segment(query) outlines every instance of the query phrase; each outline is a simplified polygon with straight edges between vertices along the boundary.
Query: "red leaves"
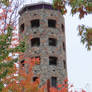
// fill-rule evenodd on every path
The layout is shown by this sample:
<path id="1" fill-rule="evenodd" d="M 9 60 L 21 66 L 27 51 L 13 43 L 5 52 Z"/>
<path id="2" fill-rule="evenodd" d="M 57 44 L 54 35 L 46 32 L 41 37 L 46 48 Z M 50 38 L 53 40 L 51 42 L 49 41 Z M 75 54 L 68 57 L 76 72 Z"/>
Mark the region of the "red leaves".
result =
<path id="1" fill-rule="evenodd" d="M 71 86 L 70 84 L 70 88 L 75 86 L 73 85 L 73 83 Z"/>
<path id="2" fill-rule="evenodd" d="M 29 66 L 27 66 L 28 71 L 26 73 L 25 67 L 24 70 L 21 68 L 18 70 L 19 74 L 18 72 L 19 76 L 17 77 L 13 76 L 8 79 L 8 81 L 9 81 L 13 80 L 12 81 L 11 83 L 10 81 L 6 88 L 2 89 L 5 90 L 2 92 L 8 92 L 9 88 L 10 89 L 14 92 L 16 89 L 16 92 L 24 92 L 22 91 L 27 92 L 45 92 L 45 90 L 47 87 L 46 83 L 45 85 L 44 85 L 40 88 L 38 88 L 38 87 L 40 83 L 39 75 L 38 77 L 37 75 L 38 79 L 36 79 L 33 83 L 32 79 L 34 75 L 32 71 L 32 69 L 36 62 L 39 62 L 39 58 L 24 58 L 26 59 L 23 63 Z M 57 87 L 57 88 L 50 87 L 49 90 L 49 92 L 68 92 L 68 88 L 74 87 L 72 86 L 74 85 L 70 85 L 70 87 L 68 87 L 68 81 L 66 78 L 63 83 L 64 84 L 59 84 Z M 82 90 L 82 92 L 87 92 L 84 90 Z M 69 92 L 73 92 L 71 91 L 73 90 L 69 91 Z M 18 81 L 17 79 L 18 77 Z M 59 91 L 58 89 L 59 87 Z"/>
<path id="3" fill-rule="evenodd" d="M 82 92 L 86 92 L 86 91 L 82 89 Z"/>
<path id="4" fill-rule="evenodd" d="M 84 15 L 87 15 L 87 13 L 88 12 L 84 11 L 83 7 L 79 8 L 78 10 L 80 14 L 79 15 L 80 19 L 84 17 Z"/>
<path id="5" fill-rule="evenodd" d="M 12 12 L 11 8 L 10 10 L 9 8 L 8 12 Z"/>
<path id="6" fill-rule="evenodd" d="M 58 90 L 57 89 L 52 87 L 51 89 L 50 87 L 50 92 L 58 92 Z"/>
<path id="7" fill-rule="evenodd" d="M 66 14 L 67 11 L 65 6 L 66 2 L 65 0 L 54 0 L 54 8 L 61 11 L 62 14 Z"/>
<path id="8" fill-rule="evenodd" d="M 40 59 L 38 58 L 34 58 L 36 57 L 32 58 L 27 58 L 27 61 L 24 62 L 27 63 L 31 65 L 32 67 L 36 64 L 39 64 L 40 63 Z"/>
<path id="9" fill-rule="evenodd" d="M 61 88 L 62 88 L 62 86 L 64 85 L 60 84 L 56 87 Z"/>

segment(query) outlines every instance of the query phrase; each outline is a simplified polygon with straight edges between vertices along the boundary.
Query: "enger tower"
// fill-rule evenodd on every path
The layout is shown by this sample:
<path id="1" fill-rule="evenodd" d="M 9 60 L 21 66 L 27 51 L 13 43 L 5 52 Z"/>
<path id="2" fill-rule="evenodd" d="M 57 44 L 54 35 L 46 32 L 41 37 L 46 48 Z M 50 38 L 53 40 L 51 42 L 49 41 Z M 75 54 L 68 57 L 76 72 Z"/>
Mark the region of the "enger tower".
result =
<path id="1" fill-rule="evenodd" d="M 58 10 L 53 9 L 52 5 L 48 3 L 36 3 L 34 4 L 29 4 L 24 6 L 19 12 L 20 16 L 19 21 L 19 26 L 20 40 L 22 40 L 25 38 L 26 45 L 26 49 L 23 55 L 23 58 L 18 60 L 21 62 L 22 66 L 23 67 L 27 69 L 27 65 L 26 67 L 23 63 L 26 58 L 26 57 L 33 58 L 40 58 L 40 64 L 35 65 L 35 66 L 33 69 L 34 74 L 33 79 L 34 82 L 38 77 L 37 75 L 39 74 L 40 76 L 40 86 L 41 86 L 46 83 L 47 79 L 48 81 L 47 83 L 48 87 L 57 87 L 57 84 L 61 84 L 67 76 L 67 72 L 66 57 L 65 37 L 65 28 L 64 17 L 62 16 L 60 11 Z"/>

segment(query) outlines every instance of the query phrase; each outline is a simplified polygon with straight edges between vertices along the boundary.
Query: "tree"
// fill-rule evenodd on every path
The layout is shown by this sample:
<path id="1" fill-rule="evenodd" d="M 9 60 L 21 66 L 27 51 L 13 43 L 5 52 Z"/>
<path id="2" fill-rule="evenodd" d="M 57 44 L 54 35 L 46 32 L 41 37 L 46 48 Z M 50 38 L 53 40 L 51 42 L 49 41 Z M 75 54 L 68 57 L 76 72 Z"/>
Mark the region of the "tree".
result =
<path id="1" fill-rule="evenodd" d="M 90 0 L 53 0 L 53 7 L 56 9 L 60 10 L 62 15 L 66 14 L 67 12 L 66 5 L 72 6 L 71 7 L 71 14 L 73 15 L 77 13 L 79 13 L 79 18 L 81 19 L 85 17 L 85 15 L 92 14 L 92 1 Z M 92 28 L 87 27 L 84 25 L 79 25 L 78 29 L 79 27 L 79 34 L 81 37 L 81 42 L 84 44 L 85 43 L 88 50 L 92 49 L 90 48 L 92 44 Z"/>
<path id="2" fill-rule="evenodd" d="M 19 5 L 19 1 L 14 2 L 13 0 L 11 2 L 8 0 L 2 0 L 2 2 L 0 4 L 0 24 L 1 22 L 0 30 L 0 92 L 4 86 L 3 80 L 6 76 L 7 77 L 11 75 L 11 73 L 16 72 L 12 70 L 13 67 L 15 62 L 17 62 L 17 58 L 14 59 L 13 57 L 15 54 L 15 52 L 24 52 L 25 49 L 24 42 L 20 42 L 22 43 L 18 44 L 18 38 L 13 39 L 15 38 L 13 38 L 16 33 L 15 30 L 16 32 L 16 25 L 17 21 L 13 21 L 18 17 L 16 13 L 17 13 L 18 9 L 16 8 L 19 7 L 20 3 Z M 15 40 L 16 40 L 16 44 L 11 45 L 13 44 L 11 43 Z M 12 56 L 9 55 L 12 54 Z M 17 47 L 14 46 L 16 45 Z"/>
<path id="3" fill-rule="evenodd" d="M 37 92 L 41 89 L 38 89 L 39 79 L 38 79 L 33 82 L 32 79 L 33 75 L 32 68 L 33 68 L 35 64 L 39 63 L 39 58 L 35 58 L 37 59 L 33 58 L 33 59 L 29 59 L 29 61 L 25 61 L 21 64 L 19 61 L 20 68 L 16 68 L 16 65 L 14 69 L 19 72 L 17 73 L 18 75 L 19 76 L 14 76 L 14 74 L 11 75 L 13 76 L 5 78 L 3 81 L 5 81 L 6 85 L 6 87 L 4 87 L 2 91 L 5 92 L 10 92 L 8 91 L 15 92 L 23 92 L 21 91 L 26 92 Z M 24 67 L 23 64 L 28 65 L 28 71 L 27 73 Z M 15 73 L 16 75 L 16 72 Z"/>
<path id="4" fill-rule="evenodd" d="M 9 0 L 2 0 L 0 9 L 4 12 L 1 12 L 0 19 L 2 23 L 3 29 L 1 26 L 0 31 L 0 62 L 0 91 L 5 92 L 23 92 L 21 91 L 28 92 L 44 92 L 44 90 L 46 87 L 46 85 L 43 85 L 42 88 L 38 88 L 38 83 L 39 85 L 40 80 L 38 80 L 35 82 L 31 82 L 30 79 L 32 79 L 33 74 L 32 70 L 32 66 L 33 68 L 35 64 L 34 62 L 37 60 L 33 60 L 33 62 L 29 60 L 30 61 L 25 61 L 24 64 L 26 64 L 30 65 L 29 67 L 29 71 L 31 71 L 27 74 L 25 70 L 25 69 L 20 70 L 19 68 L 16 68 L 15 62 L 17 62 L 17 59 L 14 59 L 13 57 L 17 51 L 18 54 L 20 54 L 20 52 L 24 52 L 25 50 L 25 42 L 21 42 L 20 45 L 16 44 L 11 44 L 12 40 L 18 40 L 17 38 L 13 38 L 14 35 L 16 35 L 16 33 L 15 27 L 17 24 L 16 18 L 18 18 L 17 14 L 16 16 L 17 9 L 19 5 L 19 1 L 14 2 L 14 1 L 9 2 Z M 75 3 L 76 0 L 71 0 L 67 2 L 68 1 L 62 0 L 55 0 L 54 3 L 54 8 L 61 10 L 61 13 L 64 14 L 67 12 L 65 5 L 67 4 L 71 5 L 72 8 L 76 10 Z M 60 88 L 59 92 L 67 92 L 68 85 L 65 82 L 67 81 L 65 80 L 63 84 L 58 84 L 58 88 Z M 81 11 L 79 11 L 80 9 L 77 11 L 80 12 L 80 18 L 84 17 L 85 14 L 89 13 L 88 11 L 87 13 L 82 10 L 83 14 L 84 15 L 81 15 Z M 50 92 L 57 92 L 57 89 L 53 88 L 50 88 Z M 72 14 L 75 14 L 74 11 L 75 10 L 72 10 Z M 9 56 L 10 53 L 12 53 L 12 56 Z M 80 27 L 80 33 L 81 31 L 81 25 Z M 86 9 L 90 10 L 89 8 Z M 39 61 L 35 62 L 38 63 L 38 62 Z M 71 85 L 70 88 L 72 87 Z M 72 92 L 71 89 L 70 91 Z M 15 33 L 13 33 L 14 31 Z M 13 5 L 15 6 L 12 6 Z M 16 75 L 18 76 L 15 76 Z"/>
<path id="5" fill-rule="evenodd" d="M 21 64 L 19 61 L 20 68 L 16 68 L 16 67 L 15 65 L 14 70 L 17 70 L 18 72 L 18 76 L 14 76 L 14 74 L 10 77 L 4 78 L 6 79 L 2 80 L 6 82 L 3 82 L 7 84 L 6 85 L 2 90 L 2 92 L 10 92 L 8 91 L 13 92 L 45 92 L 45 90 L 47 87 L 47 83 L 46 81 L 45 85 L 43 85 L 40 89 L 39 87 L 40 81 L 40 77 L 39 79 L 40 75 L 38 75 L 38 79 L 37 79 L 34 81 L 32 81 L 33 76 L 34 76 L 32 68 L 37 64 L 41 63 L 40 62 L 39 58 L 31 58 L 33 59 L 28 58 L 27 57 L 28 61 L 25 61 Z M 68 89 L 70 91 L 68 92 L 72 92 L 72 89 L 73 85 L 68 85 L 67 81 L 68 83 L 68 81 L 66 78 L 62 84 L 57 84 L 57 88 L 50 87 L 49 90 L 49 92 L 67 92 Z M 28 68 L 28 71 L 26 71 L 24 67 L 26 64 Z M 85 90 L 81 89 L 82 90 L 84 91 L 81 92 L 86 92 Z M 15 73 L 16 75 L 16 72 Z"/>

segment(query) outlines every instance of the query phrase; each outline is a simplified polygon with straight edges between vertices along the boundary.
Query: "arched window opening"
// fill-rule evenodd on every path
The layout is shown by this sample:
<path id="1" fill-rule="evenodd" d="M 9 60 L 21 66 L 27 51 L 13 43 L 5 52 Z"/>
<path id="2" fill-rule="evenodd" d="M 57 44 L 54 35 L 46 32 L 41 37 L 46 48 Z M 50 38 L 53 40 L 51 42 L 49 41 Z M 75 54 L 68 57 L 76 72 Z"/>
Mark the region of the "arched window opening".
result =
<path id="1" fill-rule="evenodd" d="M 31 25 L 32 29 L 34 27 L 39 27 L 40 25 L 40 20 L 38 19 L 33 20 L 31 21 Z"/>
<path id="2" fill-rule="evenodd" d="M 57 44 L 57 39 L 53 38 L 49 38 L 48 41 L 49 39 L 49 46 L 56 46 Z"/>
<path id="3" fill-rule="evenodd" d="M 24 60 L 20 61 L 20 62 L 22 66 L 23 68 L 25 64 L 24 63 L 25 60 Z"/>
<path id="4" fill-rule="evenodd" d="M 56 67 L 57 63 L 57 57 L 51 56 L 49 58 L 49 65 L 55 65 Z"/>
<path id="5" fill-rule="evenodd" d="M 66 61 L 64 60 L 63 59 L 64 69 L 66 69 Z"/>
<path id="6" fill-rule="evenodd" d="M 56 28 L 56 20 L 50 19 L 48 21 L 48 27 Z"/>
<path id="7" fill-rule="evenodd" d="M 63 49 L 65 52 L 65 43 L 63 41 Z"/>
<path id="8" fill-rule="evenodd" d="M 51 86 L 56 88 L 57 86 L 57 77 L 51 77 Z"/>
<path id="9" fill-rule="evenodd" d="M 62 23 L 61 27 L 63 32 L 65 31 L 64 25 Z"/>
<path id="10" fill-rule="evenodd" d="M 20 33 L 24 32 L 24 27 L 25 27 L 24 23 L 20 25 Z"/>
<path id="11" fill-rule="evenodd" d="M 39 78 L 35 76 L 34 78 L 33 76 L 33 80 L 34 82 Z"/>
<path id="12" fill-rule="evenodd" d="M 34 38 L 32 39 L 31 40 L 31 44 L 32 48 L 34 46 L 40 46 L 40 38 Z"/>

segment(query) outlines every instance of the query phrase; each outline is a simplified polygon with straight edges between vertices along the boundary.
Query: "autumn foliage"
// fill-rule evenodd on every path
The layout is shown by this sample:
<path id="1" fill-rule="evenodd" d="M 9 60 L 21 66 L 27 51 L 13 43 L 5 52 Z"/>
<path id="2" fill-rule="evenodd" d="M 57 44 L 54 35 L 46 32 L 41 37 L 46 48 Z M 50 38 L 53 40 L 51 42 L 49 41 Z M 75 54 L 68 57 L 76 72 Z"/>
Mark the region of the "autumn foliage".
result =
<path id="1" fill-rule="evenodd" d="M 14 36 L 16 32 L 16 24 L 15 17 L 17 20 L 17 6 L 19 5 L 18 2 L 15 2 L 15 5 L 12 4 L 14 4 L 13 0 L 12 1 L 6 0 L 2 0 L 2 3 L 0 0 L 0 92 L 1 92 L 3 87 L 4 87 L 6 81 L 4 81 L 4 78 L 6 78 L 10 76 L 12 76 L 13 73 L 15 73 L 14 63 L 17 62 L 18 59 L 13 57 L 16 55 L 16 52 L 24 52 L 25 48 L 24 50 L 24 44 L 25 46 L 24 42 L 21 42 L 19 45 L 17 37 L 15 40 L 14 37 Z M 15 45 L 11 43 L 14 41 L 16 41 L 16 46 L 18 47 L 13 46 Z"/>
<path id="2" fill-rule="evenodd" d="M 38 75 L 38 79 L 37 79 L 34 81 L 32 80 L 34 75 L 33 72 L 33 68 L 35 65 L 40 63 L 40 62 L 39 58 L 35 58 L 29 59 L 31 58 L 25 58 L 25 60 L 22 64 L 20 61 L 19 63 L 17 58 L 14 58 L 15 55 L 16 57 L 16 53 L 20 56 L 25 50 L 25 42 L 20 42 L 19 44 L 19 41 L 17 37 L 20 35 L 16 33 L 17 29 L 16 27 L 17 23 L 16 24 L 17 18 L 17 10 L 19 6 L 18 1 L 16 4 L 15 2 L 15 7 L 11 5 L 13 4 L 14 6 L 14 0 L 11 1 L 7 0 L 2 0 L 2 2 L 0 2 L 0 37 L 0 92 L 45 92 L 45 90 L 47 87 L 47 83 L 41 87 L 39 87 L 40 81 L 40 75 Z M 92 8 L 90 4 L 86 5 L 86 2 L 79 2 L 79 6 L 78 4 L 75 4 L 76 0 L 69 0 L 68 5 L 69 3 L 72 8 L 72 14 L 79 12 L 79 17 L 80 19 L 84 17 L 84 15 L 86 15 L 90 12 L 92 11 Z M 57 84 L 57 88 L 49 88 L 49 92 L 67 92 L 67 90 L 71 90 L 68 92 L 72 92 L 71 87 L 72 89 L 73 85 L 68 85 L 68 81 L 66 78 L 63 83 L 59 84 Z M 54 0 L 54 8 L 59 9 L 63 15 L 67 13 L 67 10 L 65 5 L 67 4 L 66 0 Z M 81 31 L 82 27 L 80 25 L 80 30 L 79 30 L 81 35 L 84 35 L 83 32 L 85 30 Z M 87 40 L 89 36 L 89 34 L 88 33 L 87 36 Z M 15 41 L 17 42 L 12 44 L 11 43 Z M 85 92 L 83 89 L 82 92 Z M 11 54 L 13 55 L 8 55 Z M 26 69 L 27 66 L 27 71 Z M 88 30 L 87 32 L 89 32 Z M 85 41 L 87 41 L 86 39 Z M 18 68 L 17 66 L 18 64 Z M 76 90 L 75 92 L 77 92 Z M 85 5 L 87 6 L 84 6 Z"/>
<path id="3" fill-rule="evenodd" d="M 81 19 L 82 19 L 89 14 L 92 14 L 92 1 L 90 0 L 53 0 L 53 7 L 58 10 L 61 11 L 61 14 L 64 15 L 66 14 L 68 9 L 67 10 L 66 6 L 70 6 L 71 8 L 71 14 L 73 15 L 78 14 L 80 20 Z M 92 27 L 89 27 L 91 28 L 84 26 L 86 25 L 79 25 L 78 30 L 79 28 L 79 34 L 81 37 L 81 42 L 86 45 L 87 50 L 90 50 L 92 45 L 91 42 L 92 44 Z M 89 29 L 90 31 L 91 32 L 88 31 Z M 90 34 L 90 39 L 89 37 Z"/>
<path id="4" fill-rule="evenodd" d="M 12 73 L 12 75 L 8 77 L 3 80 L 5 84 L 5 86 L 2 91 L 3 92 L 10 92 L 8 91 L 13 92 L 45 92 L 45 91 L 47 87 L 47 83 L 41 87 L 39 87 L 40 81 L 40 75 L 38 75 L 38 80 L 37 78 L 34 82 L 33 80 L 33 76 L 34 76 L 32 68 L 37 64 L 39 64 L 40 60 L 39 62 L 39 58 L 32 58 L 34 59 L 29 59 L 29 61 L 24 61 L 22 64 L 19 62 L 20 67 L 16 67 L 16 64 L 15 67 L 12 69 L 16 72 L 14 73 Z M 51 87 L 50 87 L 48 92 L 72 92 L 72 89 L 70 89 L 74 86 L 72 85 L 68 85 L 68 81 L 66 78 L 63 83 L 64 84 L 57 84 L 57 88 Z M 26 65 L 28 70 L 25 70 L 27 69 L 23 67 L 25 67 L 26 67 Z M 83 90 L 82 90 L 82 92 L 87 92 Z M 77 92 L 76 90 L 75 92 Z M 24 63 L 24 66 L 23 65 Z"/>

